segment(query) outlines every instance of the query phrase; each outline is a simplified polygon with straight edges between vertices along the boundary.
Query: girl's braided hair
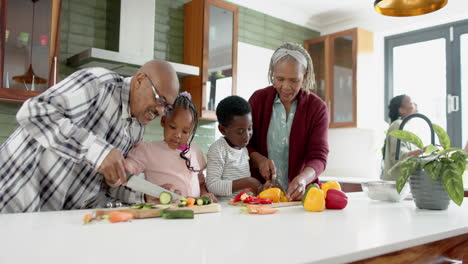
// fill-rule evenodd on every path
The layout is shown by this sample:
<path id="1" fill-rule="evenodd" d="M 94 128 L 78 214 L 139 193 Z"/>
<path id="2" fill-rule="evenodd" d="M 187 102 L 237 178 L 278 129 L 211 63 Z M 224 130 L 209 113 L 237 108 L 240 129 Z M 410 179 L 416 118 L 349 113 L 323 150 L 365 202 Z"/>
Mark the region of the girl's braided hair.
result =
<path id="1" fill-rule="evenodd" d="M 171 108 L 166 114 L 167 117 L 170 117 L 175 110 L 175 109 L 179 108 L 191 111 L 194 123 L 194 126 L 192 134 L 187 144 L 187 148 L 186 148 L 180 153 L 180 157 L 185 160 L 186 165 L 189 170 L 194 172 L 198 172 L 199 170 L 194 169 L 189 158 L 186 157 L 186 155 L 190 150 L 191 143 L 195 135 L 198 124 L 198 116 L 197 111 L 195 106 L 191 100 L 191 96 L 188 92 L 183 92 L 179 94 Z"/>

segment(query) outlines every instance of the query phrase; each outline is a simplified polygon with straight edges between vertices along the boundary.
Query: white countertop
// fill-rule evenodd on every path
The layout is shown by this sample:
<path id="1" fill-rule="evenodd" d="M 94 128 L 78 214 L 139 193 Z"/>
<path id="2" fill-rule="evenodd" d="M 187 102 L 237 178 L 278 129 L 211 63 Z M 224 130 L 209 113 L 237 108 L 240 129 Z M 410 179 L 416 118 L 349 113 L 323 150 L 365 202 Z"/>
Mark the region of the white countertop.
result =
<path id="1" fill-rule="evenodd" d="M 319 213 L 305 212 L 302 207 L 281 208 L 279 213 L 272 215 L 251 215 L 238 213 L 240 208 L 223 204 L 222 212 L 194 216 L 194 220 L 176 220 L 156 219 L 135 220 L 130 223 L 111 224 L 104 221 L 88 225 L 82 225 L 82 216 L 90 211 L 69 211 L 0 215 L 0 263 L 127 263 L 319 263 L 335 263 L 355 261 L 462 234 L 468 233 L 468 198 L 460 208 L 452 202 L 448 210 L 442 211 L 418 210 L 412 201 L 404 201 L 400 203 L 389 203 L 370 200 L 361 193 L 349 194 L 350 199 L 348 207 L 343 210 L 327 210 Z"/>

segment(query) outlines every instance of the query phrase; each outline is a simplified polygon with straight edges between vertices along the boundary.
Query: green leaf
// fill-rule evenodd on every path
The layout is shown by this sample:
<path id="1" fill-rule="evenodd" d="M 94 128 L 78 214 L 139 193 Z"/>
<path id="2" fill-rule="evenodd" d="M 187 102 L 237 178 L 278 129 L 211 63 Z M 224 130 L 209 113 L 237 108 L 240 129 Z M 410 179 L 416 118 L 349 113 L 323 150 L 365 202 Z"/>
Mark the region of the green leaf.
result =
<path id="1" fill-rule="evenodd" d="M 440 145 L 445 149 L 449 148 L 451 143 L 450 144 L 450 139 L 448 135 L 444 130 L 443 128 L 438 125 L 433 123 L 432 125 L 435 133 L 437 134 L 439 141 Z"/>
<path id="2" fill-rule="evenodd" d="M 425 152 L 423 153 L 428 154 L 432 153 L 439 150 L 438 149 L 436 146 L 435 146 L 431 144 L 429 145 L 425 148 Z"/>
<path id="3" fill-rule="evenodd" d="M 461 205 L 463 201 L 464 194 L 464 190 L 462 176 L 464 169 L 463 165 L 465 162 L 458 162 L 454 162 L 444 163 L 442 169 L 442 182 L 449 196 L 457 205 Z"/>
<path id="4" fill-rule="evenodd" d="M 451 148 L 447 148 L 439 152 L 440 156 L 441 155 L 445 154 L 449 152 L 455 151 L 459 150 L 457 151 L 463 151 L 462 149 L 454 147 L 449 147 Z"/>
<path id="5" fill-rule="evenodd" d="M 450 158 L 455 161 L 464 163 L 465 165 L 465 162 L 462 162 L 466 160 L 467 156 L 467 155 L 460 151 L 458 151 L 451 154 Z"/>
<path id="6" fill-rule="evenodd" d="M 396 184 L 398 193 L 400 193 L 406 183 L 409 176 L 414 173 L 414 171 L 418 168 L 419 164 L 419 160 L 416 158 L 410 158 L 401 164 L 401 165 L 399 173 Z"/>
<path id="7" fill-rule="evenodd" d="M 402 163 L 407 161 L 407 160 L 411 158 L 412 157 L 407 157 L 407 158 L 400 160 L 389 169 L 386 173 L 387 178 L 392 178 L 391 176 L 394 172 L 394 170 L 396 170 L 400 167 Z"/>
<path id="8" fill-rule="evenodd" d="M 394 130 L 389 133 L 389 135 L 393 136 L 399 139 L 413 144 L 417 146 L 418 148 L 423 149 L 424 147 L 422 141 L 418 136 L 413 133 L 408 131 L 398 130 Z"/>
<path id="9" fill-rule="evenodd" d="M 442 163 L 436 160 L 433 161 L 428 163 L 423 167 L 424 169 L 430 176 L 433 181 L 437 181 L 439 179 L 442 166 Z"/>

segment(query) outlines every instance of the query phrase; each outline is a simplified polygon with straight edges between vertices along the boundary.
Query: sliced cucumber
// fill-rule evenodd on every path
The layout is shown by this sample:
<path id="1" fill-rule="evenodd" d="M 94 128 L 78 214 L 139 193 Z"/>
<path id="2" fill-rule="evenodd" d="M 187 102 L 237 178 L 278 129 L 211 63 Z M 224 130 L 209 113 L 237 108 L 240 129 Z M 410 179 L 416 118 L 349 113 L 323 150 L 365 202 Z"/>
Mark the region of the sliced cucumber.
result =
<path id="1" fill-rule="evenodd" d="M 159 197 L 160 203 L 163 204 L 169 204 L 172 200 L 172 195 L 170 193 L 166 192 L 162 192 Z"/>
<path id="2" fill-rule="evenodd" d="M 200 206 L 203 205 L 204 205 L 204 200 L 201 198 L 197 198 L 196 200 L 196 204 Z"/>
<path id="3" fill-rule="evenodd" d="M 168 219 L 193 219 L 194 217 L 194 212 L 191 210 L 162 210 L 161 215 L 163 218 Z"/>
<path id="4" fill-rule="evenodd" d="M 212 203 L 212 199 L 206 196 L 202 196 L 204 197 L 200 197 L 203 199 L 204 203 L 204 205 L 207 205 Z"/>

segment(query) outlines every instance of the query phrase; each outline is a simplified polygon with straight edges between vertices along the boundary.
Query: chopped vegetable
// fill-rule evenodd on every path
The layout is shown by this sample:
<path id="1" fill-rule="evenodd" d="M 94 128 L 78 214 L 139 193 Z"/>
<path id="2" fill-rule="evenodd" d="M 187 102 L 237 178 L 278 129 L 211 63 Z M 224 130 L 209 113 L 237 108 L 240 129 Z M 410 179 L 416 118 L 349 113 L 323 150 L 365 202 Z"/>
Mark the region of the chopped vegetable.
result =
<path id="1" fill-rule="evenodd" d="M 170 193 L 166 192 L 162 192 L 159 197 L 159 200 L 161 204 L 169 204 L 172 200 L 172 195 Z"/>
<path id="2" fill-rule="evenodd" d="M 281 192 L 282 191 L 278 188 L 270 188 L 261 192 L 257 197 L 260 198 L 267 199 L 271 199 L 273 202 L 274 203 L 280 202 Z"/>
<path id="3" fill-rule="evenodd" d="M 268 206 L 252 205 L 248 204 L 246 208 L 247 208 L 247 211 L 244 206 L 244 209 L 241 208 L 241 211 L 246 211 L 250 214 L 258 214 L 262 215 L 267 214 L 273 214 L 277 212 L 278 212 L 278 210 Z"/>
<path id="4" fill-rule="evenodd" d="M 189 206 L 194 206 L 195 204 L 195 199 L 191 197 L 190 197 L 186 199 L 186 205 Z"/>
<path id="5" fill-rule="evenodd" d="M 86 214 L 83 218 L 84 225 L 85 224 L 87 224 L 92 221 L 93 218 L 91 214 Z"/>
<path id="6" fill-rule="evenodd" d="M 196 204 L 200 206 L 204 205 L 204 202 L 202 198 L 197 198 L 196 200 Z"/>
<path id="7" fill-rule="evenodd" d="M 104 219 L 107 219 L 112 223 L 122 222 L 129 221 L 134 218 L 132 214 L 128 212 L 115 211 L 113 212 L 112 212 L 107 215 L 103 216 Z"/>
<path id="8" fill-rule="evenodd" d="M 212 203 L 212 199 L 211 198 L 206 196 L 202 196 L 201 198 L 203 199 L 204 203 L 204 205 L 207 205 Z"/>
<path id="9" fill-rule="evenodd" d="M 241 200 L 241 196 L 247 192 L 248 191 L 252 189 L 250 188 L 248 188 L 242 191 L 234 197 L 233 202 L 240 202 Z"/>
<path id="10" fill-rule="evenodd" d="M 265 199 L 251 196 L 243 200 L 244 203 L 251 204 L 271 204 L 272 202 L 272 200 L 270 199 Z"/>
<path id="11" fill-rule="evenodd" d="M 155 204 L 151 203 L 140 203 L 142 204 L 137 204 L 130 207 L 130 208 L 135 209 L 153 209 L 155 206 Z"/>

